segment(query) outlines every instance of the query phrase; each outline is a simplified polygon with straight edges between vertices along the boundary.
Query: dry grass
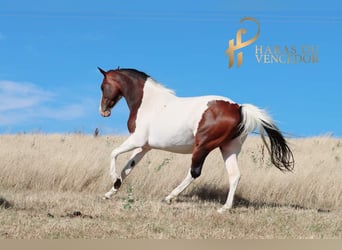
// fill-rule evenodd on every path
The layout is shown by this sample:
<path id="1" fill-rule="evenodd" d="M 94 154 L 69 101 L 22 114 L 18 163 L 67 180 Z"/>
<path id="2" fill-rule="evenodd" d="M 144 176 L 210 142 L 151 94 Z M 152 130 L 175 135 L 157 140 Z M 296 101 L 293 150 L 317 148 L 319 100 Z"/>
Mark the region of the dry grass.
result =
<path id="1" fill-rule="evenodd" d="M 185 176 L 189 166 L 191 155 L 179 155 L 161 151 L 150 151 L 126 180 L 119 193 L 111 201 L 103 201 L 100 196 L 111 187 L 109 175 L 109 157 L 111 150 L 123 141 L 124 137 L 96 137 L 81 135 L 54 135 L 33 134 L 29 135 L 0 135 L 0 201 L 7 206 L 0 206 L 0 238 L 189 238 L 193 239 L 210 238 L 220 239 L 227 238 L 342 238 L 342 212 L 341 208 L 342 192 L 342 140 L 328 137 L 289 140 L 294 152 L 296 164 L 294 173 L 283 174 L 271 165 L 268 155 L 259 138 L 251 137 L 246 141 L 239 159 L 242 178 L 237 191 L 236 208 L 231 212 L 220 216 L 216 211 L 226 199 L 227 189 L 227 177 L 219 151 L 214 151 L 207 159 L 201 177 L 170 206 L 164 205 L 160 202 Z M 122 166 L 131 155 L 126 154 L 119 157 L 117 166 Z"/>

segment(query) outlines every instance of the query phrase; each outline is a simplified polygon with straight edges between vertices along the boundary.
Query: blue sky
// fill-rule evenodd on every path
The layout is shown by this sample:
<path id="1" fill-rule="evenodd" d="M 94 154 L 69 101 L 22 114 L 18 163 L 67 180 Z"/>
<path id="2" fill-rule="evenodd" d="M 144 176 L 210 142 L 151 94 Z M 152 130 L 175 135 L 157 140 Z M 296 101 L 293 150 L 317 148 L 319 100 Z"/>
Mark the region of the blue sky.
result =
<path id="1" fill-rule="evenodd" d="M 97 70 L 97 65 L 107 70 L 120 66 L 139 69 L 173 90 L 180 96 L 189 96 L 213 94 L 226 96 L 239 103 L 252 103 L 269 111 L 280 127 L 287 135 L 296 137 L 321 135 L 329 133 L 342 137 L 342 79 L 341 75 L 342 5 L 339 1 L 269 1 L 265 0 L 231 1 L 186 1 L 182 0 L 164 1 L 101 1 L 73 0 L 46 1 L 0 0 L 0 133 L 38 132 L 55 133 L 81 132 L 92 133 L 96 127 L 104 134 L 125 134 L 128 110 L 123 100 L 115 107 L 110 118 L 102 118 L 98 112 L 102 76 Z M 314 46 L 319 63 L 266 64 L 256 62 L 255 46 L 286 48 L 296 47 L 299 55 L 303 46 Z M 255 24 L 251 22 L 240 23 L 240 19 L 247 16 L 254 17 L 259 21 L 261 31 L 257 40 L 251 45 L 235 52 L 243 52 L 243 65 L 228 69 L 228 57 L 225 53 L 230 39 L 235 39 L 236 33 L 241 28 L 248 29 L 242 41 L 250 39 L 256 32 Z"/>

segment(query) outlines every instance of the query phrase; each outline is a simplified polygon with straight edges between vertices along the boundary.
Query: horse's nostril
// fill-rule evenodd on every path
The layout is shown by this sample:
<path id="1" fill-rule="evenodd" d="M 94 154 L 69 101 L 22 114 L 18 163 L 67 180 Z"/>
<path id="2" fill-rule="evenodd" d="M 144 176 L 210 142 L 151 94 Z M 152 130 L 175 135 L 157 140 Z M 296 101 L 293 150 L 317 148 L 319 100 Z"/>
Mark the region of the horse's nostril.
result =
<path id="1" fill-rule="evenodd" d="M 110 116 L 111 112 L 108 110 L 104 111 L 101 109 L 100 110 L 100 114 L 104 117 L 106 117 Z"/>
<path id="2" fill-rule="evenodd" d="M 103 116 L 105 117 L 109 117 L 111 113 L 111 112 L 107 110 L 103 112 Z"/>

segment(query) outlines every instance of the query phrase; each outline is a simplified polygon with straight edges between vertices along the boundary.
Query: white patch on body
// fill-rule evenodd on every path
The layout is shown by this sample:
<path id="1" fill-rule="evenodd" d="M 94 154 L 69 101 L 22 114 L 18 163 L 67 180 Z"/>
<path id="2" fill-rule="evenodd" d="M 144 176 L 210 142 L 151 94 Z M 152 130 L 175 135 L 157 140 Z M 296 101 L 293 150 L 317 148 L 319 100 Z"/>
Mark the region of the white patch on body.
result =
<path id="1" fill-rule="evenodd" d="M 161 149 L 178 153 L 191 153 L 193 148 L 194 138 L 198 128 L 198 125 L 204 112 L 208 107 L 208 102 L 215 100 L 224 100 L 233 103 L 233 101 L 225 97 L 219 96 L 210 96 L 192 97 L 184 98 L 175 96 L 172 91 L 167 90 L 150 78 L 149 77 L 145 83 L 142 102 L 137 115 L 136 125 L 137 130 L 133 133 L 142 138 L 152 148 Z"/>

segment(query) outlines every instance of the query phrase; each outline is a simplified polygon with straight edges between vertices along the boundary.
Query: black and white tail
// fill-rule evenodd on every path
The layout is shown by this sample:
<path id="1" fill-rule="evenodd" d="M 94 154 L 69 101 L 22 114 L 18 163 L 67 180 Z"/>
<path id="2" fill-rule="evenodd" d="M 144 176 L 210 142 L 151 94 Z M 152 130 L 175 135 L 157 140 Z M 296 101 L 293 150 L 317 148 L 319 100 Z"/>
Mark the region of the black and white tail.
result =
<path id="1" fill-rule="evenodd" d="M 282 171 L 292 171 L 294 167 L 294 158 L 292 152 L 287 143 L 281 132 L 274 123 L 270 116 L 263 110 L 253 105 L 249 104 L 242 104 L 241 107 L 242 120 L 240 126 L 242 136 L 254 131 L 255 129 L 259 130 L 261 137 L 271 157 L 271 161 L 276 167 Z M 265 130 L 270 140 L 270 148 L 266 141 L 265 136 Z"/>

